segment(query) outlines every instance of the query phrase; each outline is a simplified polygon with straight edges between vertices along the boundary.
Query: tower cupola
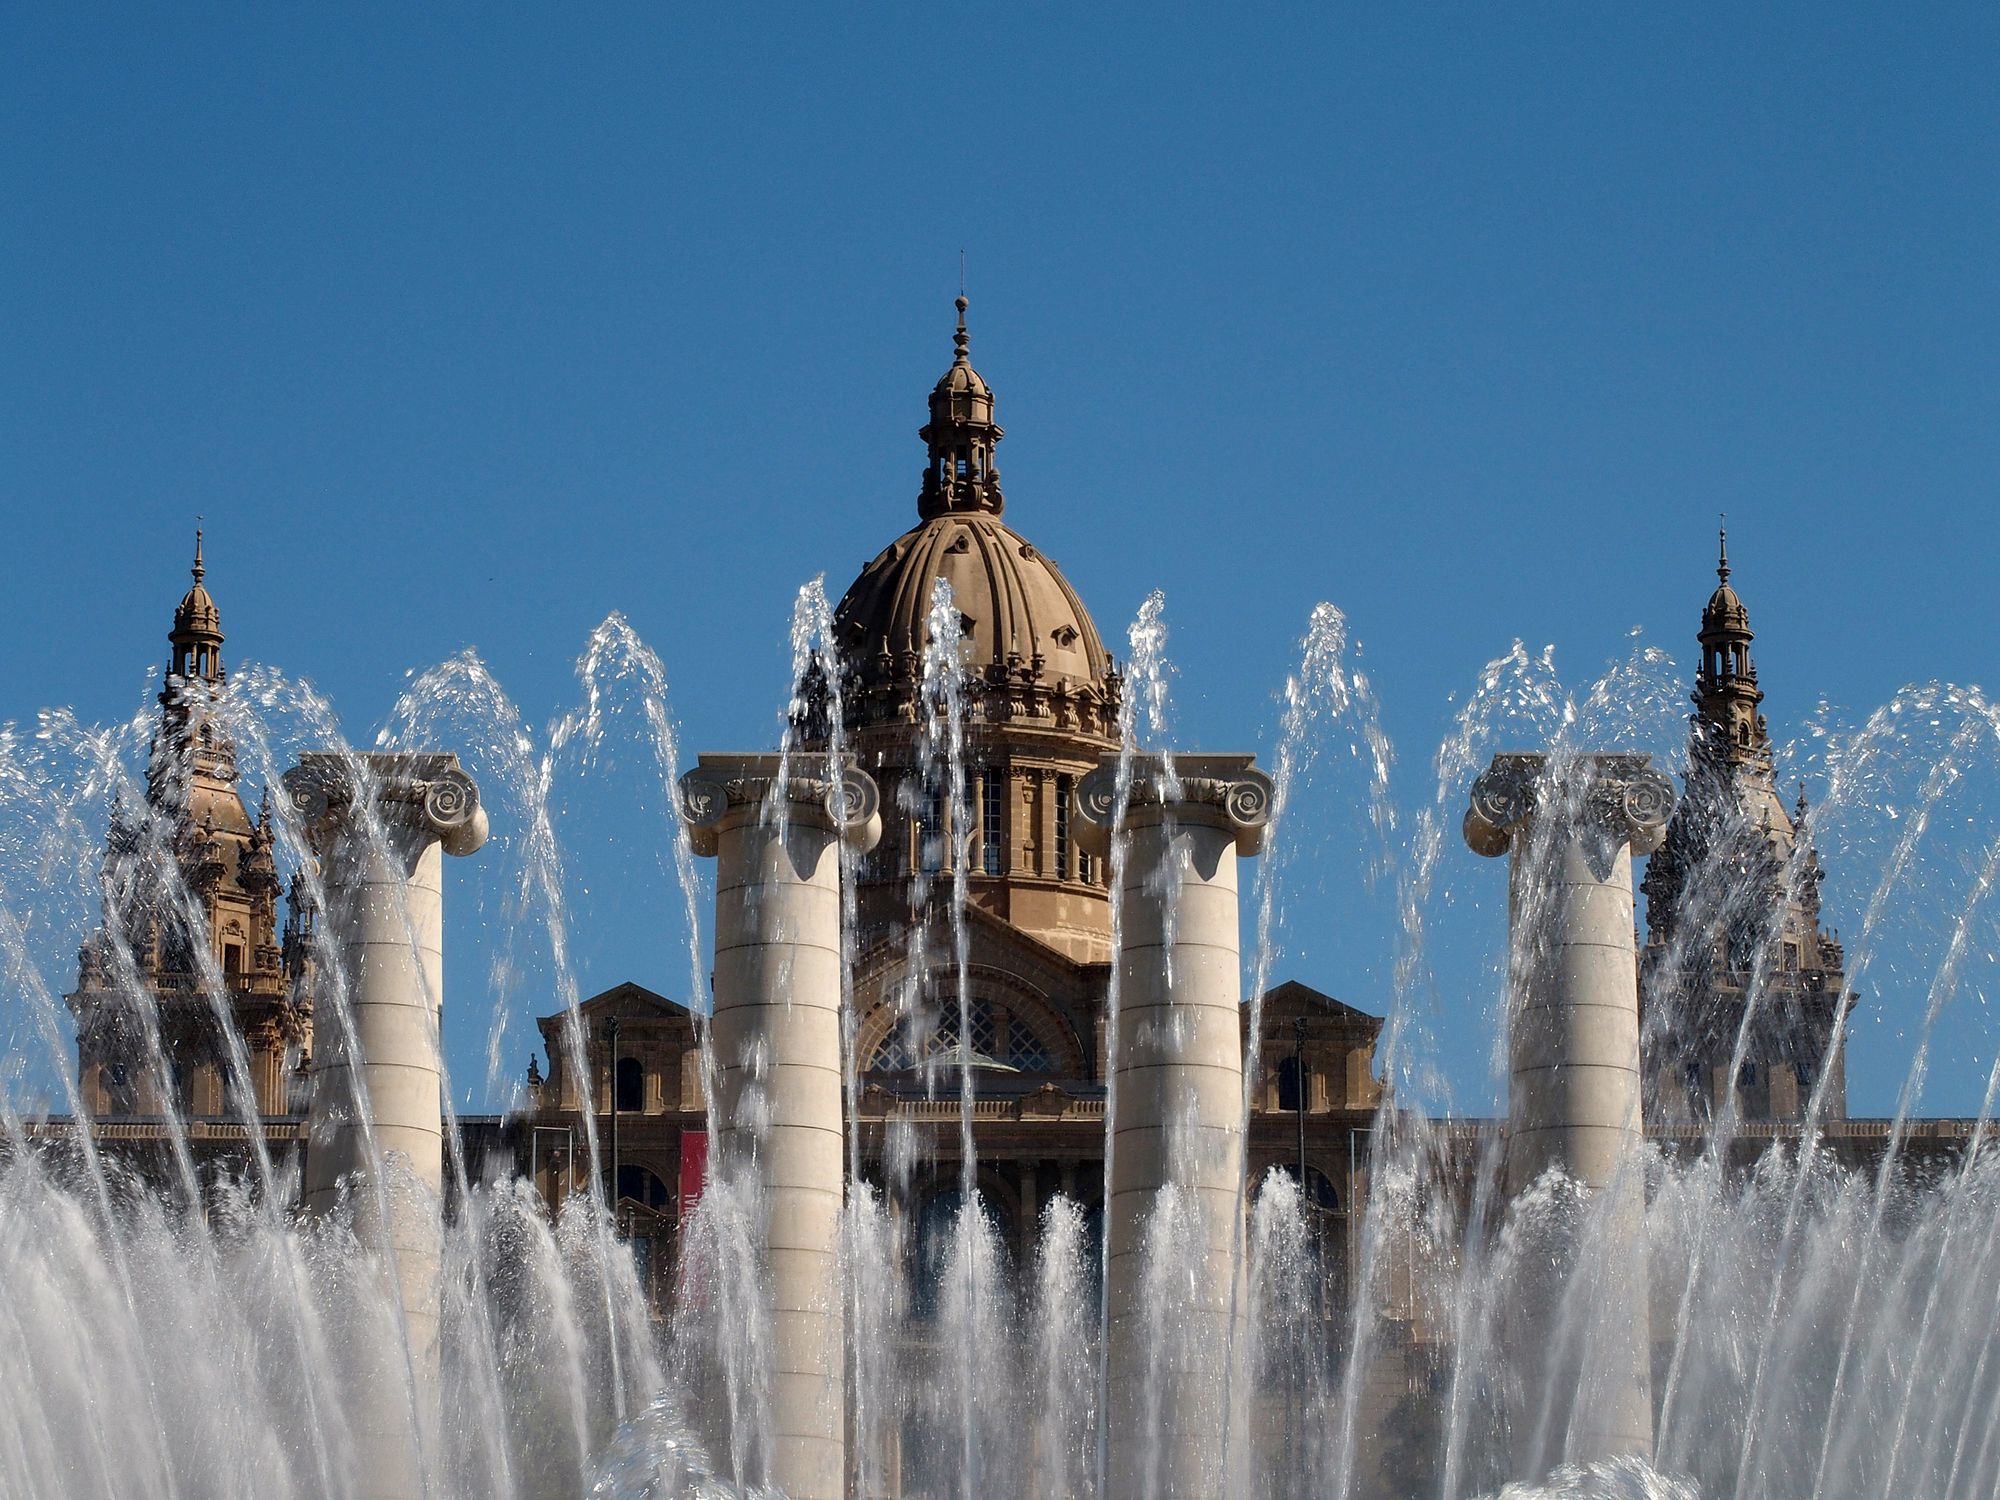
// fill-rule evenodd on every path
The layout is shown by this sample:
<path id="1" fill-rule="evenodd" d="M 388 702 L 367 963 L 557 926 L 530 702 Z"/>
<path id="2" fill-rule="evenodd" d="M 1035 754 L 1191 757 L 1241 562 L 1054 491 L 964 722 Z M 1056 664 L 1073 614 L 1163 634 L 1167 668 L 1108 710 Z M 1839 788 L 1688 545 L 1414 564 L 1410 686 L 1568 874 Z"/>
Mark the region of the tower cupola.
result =
<path id="1" fill-rule="evenodd" d="M 1697 709 L 1697 723 L 1709 748 L 1728 764 L 1769 763 L 1770 749 L 1765 720 L 1758 708 L 1763 699 L 1751 650 L 1753 636 L 1746 608 L 1731 584 L 1725 530 L 1719 534 L 1718 585 L 1703 611 L 1698 639 L 1702 654 L 1693 696 Z"/>
<path id="2" fill-rule="evenodd" d="M 224 676 L 220 649 L 224 639 L 220 626 L 219 611 L 204 584 L 203 533 L 198 527 L 192 573 L 193 582 L 176 609 L 169 637 L 171 649 L 170 673 L 188 683 L 198 680 L 219 687 Z"/>
<path id="3" fill-rule="evenodd" d="M 969 361 L 969 339 L 965 319 L 968 301 L 963 293 L 955 300 L 958 314 L 953 363 L 934 387 L 929 399 L 930 420 L 918 433 L 927 445 L 928 461 L 919 500 L 919 515 L 926 521 L 946 514 L 981 513 L 997 516 L 1005 510 L 994 451 L 1004 431 L 994 422 L 994 394 Z"/>

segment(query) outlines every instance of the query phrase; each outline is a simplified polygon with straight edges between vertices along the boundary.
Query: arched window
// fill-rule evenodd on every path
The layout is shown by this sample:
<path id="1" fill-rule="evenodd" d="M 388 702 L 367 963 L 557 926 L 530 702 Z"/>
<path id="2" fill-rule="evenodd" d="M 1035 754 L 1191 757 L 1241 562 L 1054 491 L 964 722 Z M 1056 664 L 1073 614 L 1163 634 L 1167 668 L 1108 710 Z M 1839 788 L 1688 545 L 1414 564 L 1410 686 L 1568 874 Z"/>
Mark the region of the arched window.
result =
<path id="1" fill-rule="evenodd" d="M 639 1112 L 645 1108 L 645 1079 L 643 1064 L 635 1057 L 624 1057 L 617 1061 L 615 1081 L 615 1108 L 621 1112 Z"/>
<path id="2" fill-rule="evenodd" d="M 1338 1191 L 1332 1180 L 1317 1167 L 1306 1166 L 1302 1206 L 1306 1241 L 1306 1253 L 1315 1271 L 1310 1278 L 1313 1316 L 1334 1321 L 1346 1303 L 1347 1225 Z M 1280 1164 L 1278 1170 L 1295 1183 L 1299 1182 L 1299 1164 L 1295 1161 Z"/>
<path id="3" fill-rule="evenodd" d="M 651 1210 L 660 1211 L 667 1206 L 668 1192 L 665 1184 L 659 1176 L 643 1166 L 626 1164 L 618 1167 L 616 1201 L 637 1203 Z"/>
<path id="4" fill-rule="evenodd" d="M 1319 1169 L 1308 1165 L 1305 1170 L 1305 1208 L 1322 1212 L 1337 1213 L 1340 1209 L 1339 1194 L 1331 1179 Z M 1280 1163 L 1279 1170 L 1296 1183 L 1299 1179 L 1299 1166 L 1296 1161 Z"/>
<path id="5" fill-rule="evenodd" d="M 1058 1038 L 1047 1035 L 1011 1007 L 988 1000 L 975 998 L 970 1007 L 971 1062 L 974 1067 L 998 1068 L 1021 1073 L 1045 1074 L 1057 1067 L 1066 1050 Z M 956 1065 L 960 1060 L 960 1012 L 955 995 L 941 996 L 927 1032 L 907 1016 L 898 1019 L 869 1051 L 863 1072 L 909 1072 L 927 1060 L 934 1065 Z"/>

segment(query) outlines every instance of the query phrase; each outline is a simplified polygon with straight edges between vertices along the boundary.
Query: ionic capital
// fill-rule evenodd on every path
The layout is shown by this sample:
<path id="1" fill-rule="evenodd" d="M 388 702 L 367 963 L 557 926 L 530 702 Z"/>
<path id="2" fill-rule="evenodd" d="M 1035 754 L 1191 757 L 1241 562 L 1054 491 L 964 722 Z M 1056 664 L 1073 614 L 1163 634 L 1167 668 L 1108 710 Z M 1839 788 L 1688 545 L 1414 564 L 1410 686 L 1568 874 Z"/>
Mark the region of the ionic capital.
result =
<path id="1" fill-rule="evenodd" d="M 1610 852 L 1624 844 L 1635 854 L 1651 854 L 1661 845 L 1676 797 L 1670 779 L 1652 765 L 1649 755 L 1632 753 L 1589 754 L 1559 759 L 1553 768 L 1544 754 L 1499 754 L 1473 785 L 1462 831 L 1471 850 L 1489 858 L 1507 852 L 1543 806 L 1552 803 L 1563 814 L 1574 819 L 1591 844 Z"/>
<path id="2" fill-rule="evenodd" d="M 490 827 L 476 784 L 452 754 L 439 752 L 364 752 L 352 754 L 311 752 L 300 755 L 300 764 L 284 774 L 282 782 L 289 805 L 315 850 L 323 852 L 332 838 L 352 821 L 357 809 L 371 808 L 384 834 L 434 838 L 452 855 L 470 855 L 484 844 Z"/>
<path id="3" fill-rule="evenodd" d="M 726 821 L 767 817 L 822 826 L 838 834 L 842 842 L 863 853 L 880 839 L 880 796 L 876 781 L 848 758 L 836 767 L 828 755 L 813 753 L 782 757 L 766 754 L 702 755 L 696 768 L 682 775 L 679 785 L 680 808 L 695 853 L 711 857 L 718 851 L 717 835 Z"/>
<path id="4" fill-rule="evenodd" d="M 1151 753 L 1132 756 L 1126 781 L 1121 778 L 1120 757 L 1110 755 L 1075 785 L 1074 802 L 1079 824 L 1079 842 L 1089 853 L 1107 854 L 1122 800 L 1125 823 L 1204 820 L 1221 822 L 1233 831 L 1239 855 L 1260 853 L 1272 810 L 1273 784 L 1248 755 L 1192 754 L 1165 756 Z"/>

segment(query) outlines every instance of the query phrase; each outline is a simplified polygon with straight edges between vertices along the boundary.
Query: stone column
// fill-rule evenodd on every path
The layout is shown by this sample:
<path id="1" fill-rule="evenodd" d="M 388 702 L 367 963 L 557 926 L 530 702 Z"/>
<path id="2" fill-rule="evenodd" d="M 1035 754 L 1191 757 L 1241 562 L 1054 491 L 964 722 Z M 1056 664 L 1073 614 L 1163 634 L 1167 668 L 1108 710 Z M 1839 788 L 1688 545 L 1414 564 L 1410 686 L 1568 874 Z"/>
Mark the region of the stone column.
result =
<path id="1" fill-rule="evenodd" d="M 1115 835 L 1125 841 L 1120 892 L 1120 994 L 1115 1053 L 1116 1108 L 1106 1191 L 1109 1487 L 1111 1496 L 1206 1497 L 1230 1491 L 1221 1463 L 1231 1414 L 1223 1409 L 1235 1317 L 1242 1314 L 1237 1228 L 1243 1157 L 1243 1073 L 1237 860 L 1260 851 L 1271 804 L 1271 783 L 1244 754 L 1137 758 L 1122 827 L 1116 829 L 1118 764 L 1111 756 L 1076 787 L 1077 834 L 1083 849 L 1108 858 Z M 1167 1221 L 1158 1214 L 1167 1201 L 1178 1211 L 1172 1284 L 1185 1304 L 1168 1307 L 1145 1298 L 1149 1233 L 1158 1244 Z"/>
<path id="2" fill-rule="evenodd" d="M 1593 754 L 1556 761 L 1527 754 L 1499 756 L 1474 785 L 1463 831 L 1472 850 L 1488 857 L 1510 852 L 1510 1072 L 1506 1188 L 1512 1199 L 1556 1166 L 1598 1198 L 1590 1209 L 1598 1234 L 1581 1248 L 1597 1260 L 1575 1269 L 1568 1340 L 1556 1340 L 1554 1287 L 1524 1287 L 1512 1345 L 1540 1373 L 1535 1401 L 1546 1415 L 1560 1408 L 1544 1398 L 1562 1383 L 1575 1387 L 1568 1420 L 1556 1432 L 1553 1419 L 1517 1421 L 1517 1458 L 1527 1479 L 1561 1459 L 1579 1461 L 1652 1451 L 1649 1288 L 1645 1240 L 1638 995 L 1632 856 L 1659 848 L 1674 801 L 1672 783 L 1641 754 Z"/>
<path id="3" fill-rule="evenodd" d="M 834 775 L 824 755 L 793 755 L 782 785 L 780 758 L 772 755 L 704 755 L 680 783 L 682 811 L 696 852 L 718 858 L 712 1037 L 717 1091 L 715 1173 L 726 1181 L 754 1172 L 762 1193 L 757 1234 L 772 1334 L 770 1480 L 792 1500 L 840 1500 L 846 1490 L 844 1309 L 837 1282 L 838 1233 L 845 1172 L 841 1047 L 841 907 L 838 844 L 866 852 L 881 835 L 876 783 L 849 764 Z"/>
<path id="4" fill-rule="evenodd" d="M 443 989 L 441 852 L 470 855 L 485 842 L 488 822 L 475 785 L 450 753 L 309 753 L 283 779 L 293 810 L 304 826 L 325 882 L 327 959 L 320 971 L 302 1206 L 310 1216 L 330 1213 L 345 1191 L 358 1241 L 393 1267 L 408 1352 L 407 1366 L 380 1345 L 381 1328 L 357 1335 L 354 1380 L 359 1409 L 354 1416 L 361 1494 L 399 1499 L 425 1493 L 421 1455 L 436 1433 L 443 1150 L 439 1030 Z"/>

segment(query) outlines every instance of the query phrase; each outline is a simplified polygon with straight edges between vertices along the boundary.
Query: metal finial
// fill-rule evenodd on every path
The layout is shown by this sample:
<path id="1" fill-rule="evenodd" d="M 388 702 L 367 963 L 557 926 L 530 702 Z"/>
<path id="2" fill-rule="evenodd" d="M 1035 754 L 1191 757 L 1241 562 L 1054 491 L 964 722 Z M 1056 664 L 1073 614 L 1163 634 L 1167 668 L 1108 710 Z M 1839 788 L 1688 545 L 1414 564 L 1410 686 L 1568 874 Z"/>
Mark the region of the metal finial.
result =
<path id="1" fill-rule="evenodd" d="M 198 516 L 195 553 L 192 569 L 192 574 L 196 583 L 200 583 L 205 575 L 205 567 L 203 557 L 203 532 L 201 524 L 202 518 Z"/>
<path id="2" fill-rule="evenodd" d="M 955 302 L 958 318 L 954 341 L 957 360 L 963 362 L 968 359 L 969 341 L 965 318 L 969 302 L 962 289 Z"/>
<path id="3" fill-rule="evenodd" d="M 1730 575 L 1730 570 L 1726 547 L 1726 512 L 1721 514 L 1719 526 L 1719 547 L 1718 574 L 1719 580 L 1726 583 Z"/>

